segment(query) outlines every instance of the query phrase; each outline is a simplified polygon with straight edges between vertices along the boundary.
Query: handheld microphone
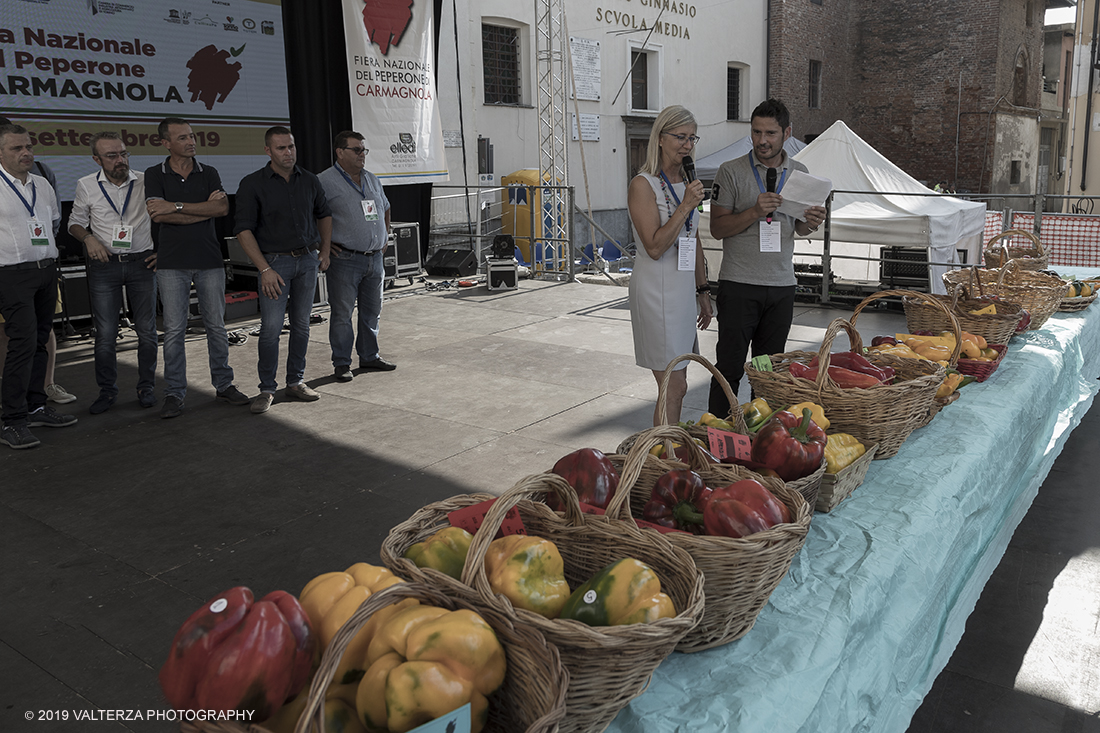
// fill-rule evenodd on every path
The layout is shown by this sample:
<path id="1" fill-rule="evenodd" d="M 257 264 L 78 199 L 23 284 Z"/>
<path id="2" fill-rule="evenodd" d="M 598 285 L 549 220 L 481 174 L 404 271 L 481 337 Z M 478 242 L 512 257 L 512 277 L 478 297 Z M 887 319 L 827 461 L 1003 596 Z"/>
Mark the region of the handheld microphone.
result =
<path id="1" fill-rule="evenodd" d="M 694 161 L 691 156 L 685 156 L 682 160 L 682 167 L 686 183 L 691 183 L 697 179 Z M 698 211 L 703 212 L 703 207 L 701 202 L 698 207 Z"/>
<path id="2" fill-rule="evenodd" d="M 769 167 L 766 171 L 766 190 L 770 193 L 774 193 L 776 189 L 777 175 L 776 169 Z M 771 224 L 772 218 L 771 213 L 767 217 L 767 223 Z"/>

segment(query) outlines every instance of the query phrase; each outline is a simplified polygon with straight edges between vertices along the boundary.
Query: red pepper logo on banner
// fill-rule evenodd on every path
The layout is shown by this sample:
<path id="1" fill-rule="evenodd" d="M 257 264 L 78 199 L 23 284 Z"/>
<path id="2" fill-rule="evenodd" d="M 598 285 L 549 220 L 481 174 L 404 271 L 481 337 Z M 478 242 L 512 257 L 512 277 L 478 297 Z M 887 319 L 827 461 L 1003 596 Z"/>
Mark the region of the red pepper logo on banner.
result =
<path id="1" fill-rule="evenodd" d="M 188 90 L 191 94 L 191 101 L 201 101 L 209 111 L 214 107 L 215 102 L 224 102 L 239 80 L 242 66 L 241 62 L 227 63 L 230 56 L 237 56 L 240 52 L 233 49 L 229 51 L 219 49 L 211 44 L 200 49 L 185 65 L 191 70 L 188 79 Z"/>
<path id="2" fill-rule="evenodd" d="M 413 0 L 364 0 L 363 16 L 365 29 L 370 40 L 377 45 L 383 55 L 387 54 L 391 43 L 395 46 L 399 45 L 402 36 L 412 17 L 411 6 Z"/>

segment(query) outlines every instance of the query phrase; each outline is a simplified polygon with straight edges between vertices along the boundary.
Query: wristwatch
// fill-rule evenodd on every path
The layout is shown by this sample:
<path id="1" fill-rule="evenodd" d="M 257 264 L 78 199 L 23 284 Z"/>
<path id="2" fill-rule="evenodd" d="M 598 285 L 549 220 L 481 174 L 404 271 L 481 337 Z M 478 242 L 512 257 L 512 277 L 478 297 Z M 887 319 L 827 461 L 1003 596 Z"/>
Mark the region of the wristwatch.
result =
<path id="1" fill-rule="evenodd" d="M 182 213 L 183 209 L 183 205 L 184 206 L 182 202 L 176 202 L 175 205 L 175 209 L 177 213 Z"/>

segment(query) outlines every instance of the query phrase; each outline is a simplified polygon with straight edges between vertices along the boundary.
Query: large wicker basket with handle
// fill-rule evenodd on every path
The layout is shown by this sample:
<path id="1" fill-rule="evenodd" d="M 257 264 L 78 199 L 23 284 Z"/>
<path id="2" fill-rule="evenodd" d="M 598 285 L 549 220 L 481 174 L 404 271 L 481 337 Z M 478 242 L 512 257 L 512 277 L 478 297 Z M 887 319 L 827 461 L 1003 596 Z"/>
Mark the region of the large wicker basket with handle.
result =
<path id="1" fill-rule="evenodd" d="M 708 487 L 720 488 L 746 478 L 760 481 L 790 510 L 792 521 L 744 538 L 735 538 L 695 535 L 683 532 L 672 532 L 662 535 L 672 544 L 687 551 L 705 578 L 706 603 L 700 623 L 677 645 L 677 650 L 687 652 L 701 651 L 731 642 L 748 633 L 772 592 L 786 574 L 793 559 L 804 543 L 814 508 L 796 489 L 776 478 L 762 477 L 741 466 L 709 463 L 680 427 L 660 426 L 643 431 L 628 456 L 610 456 L 621 472 L 619 485 L 606 514 L 630 521 L 641 517 L 656 481 L 668 470 L 685 467 L 683 463 L 661 461 L 649 453 L 650 448 L 665 440 L 690 445 L 691 457 L 688 466 L 702 477 Z"/>
<path id="2" fill-rule="evenodd" d="M 698 622 L 704 607 L 703 578 L 689 554 L 660 536 L 609 517 L 582 514 L 575 491 L 564 479 L 552 473 L 532 475 L 517 483 L 492 504 L 470 547 L 461 582 L 433 570 L 419 568 L 404 557 L 405 550 L 448 524 L 447 514 L 456 508 L 476 503 L 484 497 L 458 497 L 426 506 L 392 529 L 382 547 L 382 561 L 399 575 L 433 585 L 452 595 L 500 612 L 517 625 L 532 626 L 557 648 L 570 679 L 566 697 L 567 714 L 560 726 L 561 731 L 593 733 L 604 730 L 622 707 L 645 690 L 652 672 Z M 549 619 L 524 609 L 515 609 L 507 599 L 492 592 L 485 570 L 485 554 L 511 507 L 516 507 L 527 533 L 554 542 L 564 562 L 566 580 L 573 589 L 613 562 L 630 556 L 649 566 L 659 577 L 663 591 L 671 597 L 678 615 L 651 623 L 596 628 L 573 620 Z M 564 515 L 552 511 L 541 499 L 555 493 L 565 508 Z"/>
<path id="3" fill-rule="evenodd" d="M 1021 317 L 1021 308 L 1017 303 L 978 298 L 980 285 L 973 277 L 973 268 L 968 268 L 970 279 L 966 285 L 954 288 L 950 295 L 932 294 L 921 298 L 909 296 L 903 298 L 903 305 L 908 329 L 910 333 L 925 329 L 937 333 L 950 329 L 950 322 L 942 310 L 927 301 L 929 297 L 943 303 L 955 317 L 961 330 L 983 337 L 990 344 L 1007 345 L 1015 333 Z M 991 305 L 995 306 L 996 313 L 977 314 L 973 312 L 986 308 Z"/>
<path id="4" fill-rule="evenodd" d="M 310 686 L 305 708 L 295 730 L 300 733 L 324 730 L 324 713 L 326 693 L 349 643 L 376 611 L 411 597 L 423 604 L 451 610 L 467 609 L 479 614 L 493 629 L 505 652 L 507 668 L 503 684 L 489 699 L 489 715 L 483 733 L 556 733 L 565 714 L 565 697 L 569 678 L 555 647 L 547 643 L 544 637 L 530 626 L 516 622 L 497 610 L 449 596 L 442 589 L 419 583 L 402 583 L 370 596 L 337 632 L 323 656 Z M 182 724 L 182 733 L 270 733 L 262 725 L 244 725 L 231 722 L 196 722 Z"/>
<path id="5" fill-rule="evenodd" d="M 1017 260 L 1021 269 L 1034 271 L 1046 269 L 1049 264 L 1049 251 L 1043 246 L 1039 237 L 1033 233 L 1022 229 L 1010 229 L 999 234 L 990 239 L 983 251 L 986 267 L 991 268 L 1000 268 L 1010 259 Z M 1027 240 L 1020 244 L 1009 244 L 1011 240 Z"/>
<path id="6" fill-rule="evenodd" d="M 891 366 L 896 372 L 896 382 L 864 388 L 842 388 L 828 375 L 829 357 L 834 339 L 843 331 L 847 333 L 852 352 L 863 353 L 862 339 L 853 325 L 860 311 L 873 300 L 888 297 L 928 297 L 914 291 L 888 290 L 871 295 L 858 305 L 851 322 L 838 318 L 827 328 L 819 352 L 797 351 L 771 356 L 773 371 L 761 371 L 746 363 L 745 371 L 756 395 L 764 397 L 771 404 L 793 404 L 807 400 L 822 405 L 834 431 L 850 433 L 866 444 L 879 443 L 876 459 L 892 458 L 911 432 L 927 423 L 940 407 L 934 397 L 945 376 L 945 368 L 934 362 L 868 352 L 866 356 L 875 366 Z M 789 372 L 791 364 L 797 362 L 808 363 L 816 355 L 820 361 L 816 381 L 793 377 Z M 954 324 L 956 343 L 950 363 L 957 361 L 960 346 L 958 326 L 944 304 L 929 298 L 929 302 L 935 303 Z"/>
<path id="7" fill-rule="evenodd" d="M 944 273 L 942 278 L 949 290 L 966 282 L 971 277 L 976 278 L 984 294 L 996 296 L 1004 301 L 1017 304 L 1028 311 L 1031 317 L 1030 330 L 1038 330 L 1058 308 L 1069 289 L 1069 284 L 1058 277 L 1037 272 L 1030 272 L 1020 269 L 1019 260 L 1013 259 L 999 269 L 975 269 L 973 275 L 959 270 Z"/>

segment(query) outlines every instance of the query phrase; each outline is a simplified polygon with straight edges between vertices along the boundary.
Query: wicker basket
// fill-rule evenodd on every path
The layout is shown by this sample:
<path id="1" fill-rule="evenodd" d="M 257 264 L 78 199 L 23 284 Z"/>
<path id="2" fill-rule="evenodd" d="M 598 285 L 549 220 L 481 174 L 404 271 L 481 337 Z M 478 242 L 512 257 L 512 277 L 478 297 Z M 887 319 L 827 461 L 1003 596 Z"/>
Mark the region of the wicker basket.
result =
<path id="1" fill-rule="evenodd" d="M 1063 298 L 1060 302 L 1057 310 L 1060 312 L 1077 312 L 1086 309 L 1091 303 L 1097 299 L 1097 293 L 1092 295 L 1083 297 L 1069 297 Z"/>
<path id="2" fill-rule="evenodd" d="M 370 596 L 337 632 L 322 658 L 309 689 L 309 697 L 296 730 L 305 732 L 312 723 L 317 731 L 323 731 L 325 695 L 348 644 L 375 612 L 409 597 L 426 604 L 452 610 L 466 609 L 476 612 L 492 627 L 506 654 L 507 670 L 502 687 L 489 698 L 489 716 L 484 733 L 555 733 L 565 716 L 565 699 L 569 678 L 555 647 L 547 643 L 541 634 L 526 624 L 516 623 L 504 613 L 448 596 L 441 589 L 420 583 L 402 583 Z M 231 722 L 183 723 L 181 730 L 188 733 L 267 733 L 261 725 L 242 725 Z"/>
<path id="3" fill-rule="evenodd" d="M 1007 352 L 1007 346 L 998 344 L 989 344 L 989 347 L 997 351 L 999 355 L 995 360 L 988 362 L 977 361 L 973 359 L 960 358 L 956 366 L 957 370 L 961 373 L 974 376 L 978 382 L 983 382 L 991 376 L 1003 360 Z"/>
<path id="4" fill-rule="evenodd" d="M 668 386 L 676 366 L 685 361 L 693 361 L 706 367 L 723 390 L 730 405 L 730 412 L 726 419 L 734 428 L 734 432 L 745 435 L 749 434 L 738 400 L 729 383 L 713 364 L 703 357 L 693 353 L 689 353 L 677 357 L 670 362 L 664 372 L 659 387 L 657 402 L 657 408 L 663 423 L 668 424 L 667 409 Z M 628 454 L 634 442 L 644 431 L 640 431 L 626 438 L 620 443 L 615 452 L 624 455 Z M 684 429 L 693 437 L 705 441 L 707 440 L 707 426 L 694 425 Z"/>
<path id="5" fill-rule="evenodd" d="M 888 290 L 871 295 L 858 305 L 851 322 L 838 318 L 827 329 L 817 356 L 821 365 L 816 383 L 789 375 L 790 364 L 796 361 L 809 362 L 815 353 L 799 351 L 771 356 L 773 372 L 757 371 L 750 362 L 745 369 L 755 393 L 775 404 L 793 404 L 803 401 L 812 401 L 823 406 L 834 430 L 849 433 L 866 443 L 879 443 L 876 459 L 893 457 L 910 433 L 928 422 L 940 406 L 935 403 L 935 394 L 946 375 L 943 367 L 933 362 L 869 352 L 866 357 L 877 366 L 891 366 L 897 374 L 896 384 L 875 386 L 867 389 L 843 389 L 828 376 L 827 369 L 832 342 L 840 331 L 847 331 L 852 351 L 862 352 L 862 340 L 853 325 L 860 311 L 873 300 L 886 297 L 923 297 L 940 308 L 954 324 L 953 317 L 942 303 L 914 291 Z M 960 345 L 958 337 L 951 361 L 956 362 Z M 953 331 L 957 338 L 959 333 L 956 322 Z"/>
<path id="6" fill-rule="evenodd" d="M 878 444 L 861 442 L 866 447 L 866 452 L 855 461 L 836 474 L 826 473 L 823 477 L 815 506 L 815 511 L 830 512 L 834 509 L 857 488 L 862 484 L 871 462 L 874 458 L 878 448 Z"/>
<path id="7" fill-rule="evenodd" d="M 748 632 L 776 586 L 783 578 L 806 538 L 813 510 L 800 493 L 778 479 L 762 477 L 741 466 L 709 463 L 693 445 L 689 467 L 702 477 L 706 485 L 716 488 L 747 478 L 759 480 L 789 508 L 793 520 L 747 538 L 713 537 L 674 532 L 663 535 L 670 543 L 689 552 L 705 579 L 706 604 L 700 623 L 677 645 L 677 650 L 687 652 L 701 651 L 734 641 Z M 659 426 L 643 432 L 629 456 L 611 456 L 622 474 L 617 492 L 607 510 L 607 515 L 631 521 L 631 517 L 641 517 L 656 481 L 668 470 L 685 467 L 680 463 L 660 461 L 648 453 L 651 447 L 667 439 L 683 443 L 686 436 L 684 429 L 673 426 Z"/>
<path id="8" fill-rule="evenodd" d="M 1069 288 L 1068 284 L 1057 277 L 1036 272 L 1026 272 L 1019 269 L 1019 260 L 1009 260 L 1008 264 L 999 269 L 975 269 L 973 275 L 957 270 L 944 273 L 942 278 L 949 290 L 962 284 L 971 277 L 975 277 L 986 295 L 995 295 L 1004 301 L 1017 304 L 1028 311 L 1031 317 L 1030 330 L 1038 330 L 1057 309 Z"/>
<path id="9" fill-rule="evenodd" d="M 983 251 L 985 261 L 987 268 L 998 268 L 1003 266 L 1009 259 L 1018 260 L 1021 269 L 1036 271 L 1046 269 L 1049 264 L 1049 251 L 1044 248 L 1038 236 L 1031 232 L 1020 229 L 1011 229 L 993 237 L 986 245 Z M 1008 241 L 1015 237 L 1023 237 L 1029 240 L 1029 244 L 1023 245 L 1009 245 Z"/>
<path id="10" fill-rule="evenodd" d="M 403 557 L 405 550 L 448 524 L 447 512 L 484 500 L 484 496 L 457 497 L 423 507 L 408 520 L 392 529 L 382 546 L 382 561 L 397 574 L 439 587 L 449 595 L 467 599 L 479 607 L 494 608 L 519 625 L 532 626 L 557 648 L 570 679 L 566 697 L 566 718 L 559 724 L 562 732 L 602 731 L 629 701 L 643 692 L 653 671 L 698 622 L 704 608 L 703 577 L 688 554 L 661 537 L 608 517 L 581 514 L 576 494 L 566 481 L 553 474 L 537 474 L 523 479 L 494 502 L 470 548 L 461 582 L 430 569 L 420 569 Z M 573 620 L 551 620 L 523 609 L 515 609 L 507 599 L 491 592 L 483 563 L 487 549 L 509 509 L 516 506 L 528 534 L 554 541 L 563 559 L 566 578 L 572 588 L 586 581 L 609 564 L 624 557 L 634 557 L 649 566 L 661 580 L 662 590 L 670 596 L 679 615 L 651 623 L 594 628 Z M 563 517 L 540 501 L 547 493 L 556 493 L 566 509 Z"/>
<path id="11" fill-rule="evenodd" d="M 1015 333 L 1021 316 L 1021 308 L 1018 304 L 1001 301 L 996 302 L 997 313 L 977 315 L 971 312 L 991 305 L 991 301 L 972 298 L 973 292 L 964 287 L 955 288 L 952 295 L 941 295 L 933 294 L 929 296 L 946 305 L 958 322 L 960 329 L 982 337 L 990 344 L 1007 344 Z M 908 331 L 927 330 L 936 333 L 950 329 L 950 323 L 941 310 L 928 303 L 925 298 L 903 297 L 903 304 Z"/>

